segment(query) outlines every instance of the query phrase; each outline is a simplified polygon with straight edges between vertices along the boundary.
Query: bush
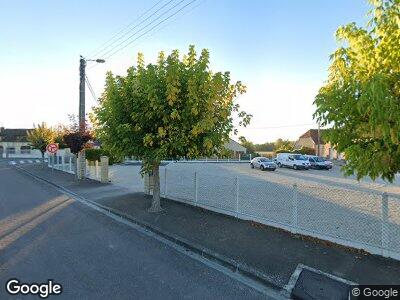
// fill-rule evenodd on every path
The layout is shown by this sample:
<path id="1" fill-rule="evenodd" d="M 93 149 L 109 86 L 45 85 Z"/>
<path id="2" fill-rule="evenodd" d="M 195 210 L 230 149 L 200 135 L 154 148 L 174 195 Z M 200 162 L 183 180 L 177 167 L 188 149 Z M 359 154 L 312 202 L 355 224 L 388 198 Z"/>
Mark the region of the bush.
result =
<path id="1" fill-rule="evenodd" d="M 311 155 L 315 155 L 315 150 L 313 148 L 305 147 L 301 147 L 300 149 L 294 150 L 283 149 L 279 149 L 275 152 L 276 154 L 281 153 L 291 153 L 296 154 Z"/>
<path id="2" fill-rule="evenodd" d="M 114 165 L 112 164 L 118 163 L 122 161 L 122 159 L 117 157 L 113 155 L 108 151 L 103 149 L 90 148 L 85 150 L 85 155 L 87 160 L 90 161 L 100 161 L 100 157 L 102 156 L 106 156 L 109 157 L 109 165 Z"/>
<path id="3" fill-rule="evenodd" d="M 87 160 L 90 161 L 100 161 L 100 158 L 103 154 L 103 150 L 101 149 L 92 148 L 88 149 L 85 149 L 85 155 Z"/>

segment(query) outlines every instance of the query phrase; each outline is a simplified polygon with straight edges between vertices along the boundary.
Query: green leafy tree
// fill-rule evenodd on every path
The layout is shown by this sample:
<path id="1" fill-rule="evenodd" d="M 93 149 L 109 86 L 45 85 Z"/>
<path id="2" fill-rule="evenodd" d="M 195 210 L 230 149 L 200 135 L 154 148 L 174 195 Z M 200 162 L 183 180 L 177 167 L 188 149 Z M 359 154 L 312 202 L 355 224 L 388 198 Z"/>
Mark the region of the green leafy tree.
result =
<path id="1" fill-rule="evenodd" d="M 254 146 L 253 142 L 247 140 L 244 136 L 240 136 L 239 139 L 240 144 L 244 147 L 246 148 L 248 153 L 254 153 L 255 151 L 255 144 Z"/>
<path id="2" fill-rule="evenodd" d="M 37 126 L 34 126 L 34 129 L 27 132 L 27 138 L 32 148 L 39 150 L 41 152 L 43 165 L 44 165 L 44 153 L 45 155 L 47 145 L 54 142 L 55 134 L 54 130 L 50 127 L 47 127 L 46 123 L 43 122 L 42 124 L 38 124 Z"/>
<path id="3" fill-rule="evenodd" d="M 280 138 L 276 140 L 275 144 L 275 148 L 277 151 L 284 152 L 290 152 L 294 150 L 294 141 L 284 140 Z"/>
<path id="4" fill-rule="evenodd" d="M 92 135 L 90 131 L 90 127 L 85 124 L 85 129 L 83 132 L 79 127 L 79 123 L 75 115 L 69 115 L 70 122 L 69 127 L 65 128 L 62 139 L 64 144 L 70 149 L 73 154 L 77 155 L 80 151 L 84 149 L 87 142 L 92 139 Z"/>
<path id="5" fill-rule="evenodd" d="M 233 123 L 233 112 L 238 113 L 239 125 L 248 125 L 251 116 L 239 110 L 239 106 L 233 101 L 241 94 L 245 92 L 245 88 L 241 82 L 231 83 L 230 72 L 220 73 L 213 73 L 209 68 L 209 53 L 207 49 L 202 50 L 200 57 L 196 54 L 194 46 L 190 46 L 188 54 L 180 60 L 179 53 L 176 49 L 167 57 L 160 51 L 157 63 L 145 65 L 143 55 L 139 53 L 137 66 L 128 68 L 126 76 L 114 76 L 109 72 L 106 77 L 105 90 L 94 113 L 94 124 L 97 136 L 109 151 L 113 152 L 118 156 L 134 156 L 143 160 L 142 174 L 151 171 L 154 177 L 153 200 L 149 210 L 155 212 L 160 210 L 160 193 L 159 166 L 162 159 L 169 159 L 208 157 L 219 154 L 223 149 L 224 143 L 228 141 L 230 132 L 235 131 Z"/>
<path id="6" fill-rule="evenodd" d="M 340 152 L 344 153 L 348 163 L 344 168 L 346 175 L 356 174 L 358 179 L 368 175 L 374 179 L 378 177 L 392 181 L 395 175 L 400 169 L 400 21 L 400 0 L 375 0 L 370 2 L 373 7 L 370 13 L 371 19 L 366 28 L 358 27 L 353 23 L 340 27 L 336 33 L 338 41 L 344 43 L 331 56 L 331 63 L 327 83 L 320 89 L 315 101 L 317 107 L 314 117 L 324 126 L 332 127 L 324 133 L 324 139 L 328 141 Z"/>

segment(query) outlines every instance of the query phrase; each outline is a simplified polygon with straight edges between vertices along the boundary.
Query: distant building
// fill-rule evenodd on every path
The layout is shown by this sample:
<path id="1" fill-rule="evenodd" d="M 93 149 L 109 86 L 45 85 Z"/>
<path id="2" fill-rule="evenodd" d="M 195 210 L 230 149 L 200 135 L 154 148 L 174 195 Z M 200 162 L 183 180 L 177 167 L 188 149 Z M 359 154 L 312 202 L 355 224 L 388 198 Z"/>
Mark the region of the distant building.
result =
<path id="1" fill-rule="evenodd" d="M 27 139 L 27 132 L 33 129 L 5 129 L 4 127 L 0 127 L 0 158 L 32 158 L 41 157 L 41 154 L 39 150 L 35 150 L 31 148 Z"/>
<path id="2" fill-rule="evenodd" d="M 302 135 L 299 138 L 295 143 L 295 149 L 299 149 L 302 147 L 306 147 L 311 148 L 315 150 L 315 155 L 322 156 L 331 159 L 342 159 L 344 158 L 343 154 L 339 153 L 332 147 L 330 143 L 324 141 L 321 136 L 324 130 L 325 129 L 310 129 Z"/>
<path id="3" fill-rule="evenodd" d="M 236 158 L 243 155 L 244 154 L 246 154 L 247 150 L 247 149 L 237 142 L 231 139 L 230 138 L 229 142 L 224 145 L 225 148 L 232 151 L 233 152 L 233 156 Z"/>

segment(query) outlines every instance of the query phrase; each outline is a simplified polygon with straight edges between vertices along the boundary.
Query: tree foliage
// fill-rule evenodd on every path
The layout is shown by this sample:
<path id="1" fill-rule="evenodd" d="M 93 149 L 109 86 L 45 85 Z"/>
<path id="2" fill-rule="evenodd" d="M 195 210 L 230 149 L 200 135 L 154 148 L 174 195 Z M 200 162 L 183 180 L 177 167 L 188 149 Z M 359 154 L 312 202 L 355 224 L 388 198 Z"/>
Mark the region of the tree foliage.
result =
<path id="1" fill-rule="evenodd" d="M 324 126 L 332 126 L 324 134 L 324 138 L 330 142 L 338 151 L 344 153 L 348 163 L 344 168 L 347 175 L 356 174 L 359 179 L 365 176 L 369 176 L 374 179 L 378 177 L 392 181 L 395 175 L 400 169 L 400 15 L 400 0 L 376 0 L 370 1 L 373 7 L 370 13 L 371 19 L 366 28 L 358 27 L 353 23 L 340 27 L 336 33 L 337 39 L 344 44 L 332 54 L 327 83 L 320 89 L 315 101 L 317 107 L 314 117 Z"/>
<path id="2" fill-rule="evenodd" d="M 27 138 L 32 148 L 37 149 L 41 152 L 43 161 L 43 165 L 44 163 L 44 153 L 45 155 L 47 145 L 54 142 L 55 136 L 55 132 L 51 127 L 47 127 L 46 123 L 43 122 L 42 124 L 38 124 L 37 126 L 34 126 L 34 129 L 27 132 Z"/>
<path id="3" fill-rule="evenodd" d="M 70 122 L 69 127 L 64 128 L 63 138 L 62 139 L 64 144 L 70 149 L 71 153 L 78 154 L 92 138 L 92 134 L 90 131 L 89 126 L 85 125 L 85 129 L 83 132 L 79 127 L 79 123 L 75 115 L 69 115 Z"/>
<path id="4" fill-rule="evenodd" d="M 153 193 L 153 205 L 159 205 L 159 197 L 156 184 L 159 185 L 158 168 L 161 160 L 170 158 L 177 159 L 184 157 L 190 158 L 215 156 L 222 151 L 224 143 L 228 141 L 229 135 L 235 129 L 233 123 L 233 113 L 237 112 L 240 121 L 238 125 L 248 125 L 251 116 L 239 110 L 239 106 L 234 102 L 238 96 L 246 91 L 245 86 L 239 81 L 232 84 L 229 72 L 221 73 L 213 73 L 209 68 L 209 50 L 203 49 L 199 57 L 196 53 L 194 46 L 190 46 L 187 54 L 181 60 L 177 49 L 167 56 L 161 51 L 156 64 L 145 65 L 143 54 L 138 55 L 137 66 L 129 67 L 126 76 L 115 76 L 109 72 L 106 77 L 105 90 L 94 113 L 96 133 L 104 145 L 111 151 L 116 153 L 120 156 L 133 156 L 141 158 L 144 162 L 143 171 L 153 171 L 155 186 Z"/>
<path id="5" fill-rule="evenodd" d="M 248 153 L 254 153 L 256 149 L 255 150 L 255 146 L 253 142 L 247 140 L 244 136 L 240 136 L 239 139 L 240 144 L 244 147 L 246 148 Z"/>
<path id="6" fill-rule="evenodd" d="M 275 143 L 275 147 L 276 151 L 285 152 L 290 152 L 294 150 L 294 144 L 296 144 L 292 141 L 286 140 L 284 140 L 280 138 L 278 139 L 277 139 Z"/>
<path id="7" fill-rule="evenodd" d="M 43 122 L 42 124 L 38 124 L 37 126 L 34 126 L 34 129 L 27 132 L 27 138 L 32 148 L 39 150 L 42 153 L 42 157 L 46 151 L 46 149 L 47 145 L 54 142 L 55 134 L 55 133 L 51 127 L 47 127 L 46 123 Z"/>

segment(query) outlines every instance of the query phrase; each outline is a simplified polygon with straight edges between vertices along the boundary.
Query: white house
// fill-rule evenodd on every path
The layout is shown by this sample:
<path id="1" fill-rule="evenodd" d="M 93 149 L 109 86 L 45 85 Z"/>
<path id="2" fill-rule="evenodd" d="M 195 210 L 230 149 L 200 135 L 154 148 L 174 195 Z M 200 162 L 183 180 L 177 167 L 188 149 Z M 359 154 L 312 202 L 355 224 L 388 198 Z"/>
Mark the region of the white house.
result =
<path id="1" fill-rule="evenodd" d="M 0 158 L 41 158 L 41 151 L 34 149 L 32 149 L 27 140 L 27 132 L 33 129 L 5 129 L 4 127 L 0 127 Z"/>

